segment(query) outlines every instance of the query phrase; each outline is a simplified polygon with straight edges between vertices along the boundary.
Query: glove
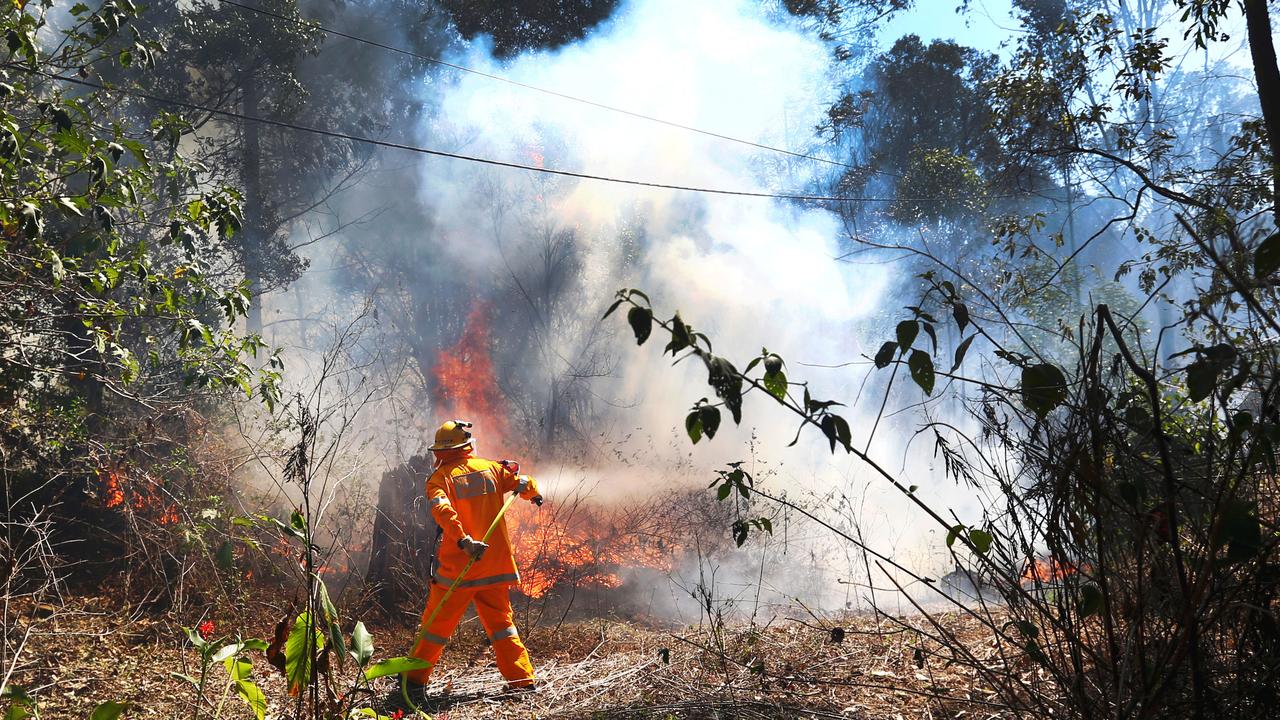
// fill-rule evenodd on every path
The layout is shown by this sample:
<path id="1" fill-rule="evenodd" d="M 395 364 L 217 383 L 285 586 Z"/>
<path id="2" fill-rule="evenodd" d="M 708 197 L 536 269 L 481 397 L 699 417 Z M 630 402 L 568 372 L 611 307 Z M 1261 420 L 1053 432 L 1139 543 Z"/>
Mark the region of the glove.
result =
<path id="1" fill-rule="evenodd" d="M 458 547 L 474 560 L 478 561 L 489 547 L 486 543 L 474 540 L 469 536 L 465 536 L 457 542 Z"/>
<path id="2" fill-rule="evenodd" d="M 540 508 L 542 506 L 544 501 L 543 497 L 539 494 L 534 496 L 531 500 L 532 503 Z"/>

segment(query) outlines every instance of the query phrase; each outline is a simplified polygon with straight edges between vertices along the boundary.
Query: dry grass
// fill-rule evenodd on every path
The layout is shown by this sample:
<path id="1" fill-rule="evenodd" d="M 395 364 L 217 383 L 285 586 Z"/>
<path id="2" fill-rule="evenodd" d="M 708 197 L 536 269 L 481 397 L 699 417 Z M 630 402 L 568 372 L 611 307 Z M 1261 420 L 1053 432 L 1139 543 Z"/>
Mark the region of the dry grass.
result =
<path id="1" fill-rule="evenodd" d="M 912 628 L 920 621 L 907 617 L 898 622 L 849 617 L 842 620 L 843 641 L 835 642 L 829 629 L 787 621 L 768 627 L 732 626 L 718 631 L 694 626 L 671 631 L 608 620 L 585 621 L 556 628 L 535 628 L 524 632 L 542 683 L 536 693 L 507 694 L 475 619 L 461 626 L 420 706 L 438 718 L 671 718 L 1002 717 L 1008 714 L 971 672 L 947 663 L 940 650 Z M 101 598 L 85 598 L 53 617 L 37 620 L 30 652 L 14 680 L 37 696 L 44 717 L 83 717 L 98 700 L 117 699 L 138 703 L 130 717 L 189 718 L 195 696 L 187 684 L 168 673 L 196 674 L 197 655 L 186 645 L 177 624 L 166 619 L 128 616 Z M 255 657 L 255 674 L 272 702 L 269 718 L 288 718 L 282 679 L 260 659 Z M 980 626 L 955 616 L 946 620 L 978 656 L 997 660 Z M 402 653 L 411 631 L 371 626 L 380 658 Z M 379 680 L 373 702 L 388 711 L 404 707 L 394 680 Z M 271 620 L 265 617 L 249 625 L 254 635 L 266 636 Z M 251 717 L 232 697 L 225 717 Z"/>

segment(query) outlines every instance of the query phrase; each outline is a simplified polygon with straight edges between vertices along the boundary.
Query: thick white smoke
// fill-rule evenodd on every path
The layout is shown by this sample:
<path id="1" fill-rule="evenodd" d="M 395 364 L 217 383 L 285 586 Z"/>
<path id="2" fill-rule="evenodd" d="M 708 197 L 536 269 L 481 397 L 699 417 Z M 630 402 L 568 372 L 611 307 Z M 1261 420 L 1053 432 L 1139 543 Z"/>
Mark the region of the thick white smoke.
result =
<path id="1" fill-rule="evenodd" d="M 566 328 L 558 355 L 572 357 L 577 343 L 619 286 L 644 288 L 663 312 L 681 310 L 685 319 L 710 334 L 718 350 L 742 363 L 766 345 L 791 361 L 792 377 L 814 379 L 814 395 L 851 402 L 863 372 L 822 373 L 797 363 L 834 364 L 858 359 L 879 338 L 866 338 L 868 322 L 885 303 L 892 273 L 883 265 L 856 266 L 840 263 L 842 230 L 836 215 L 783 200 L 733 197 L 556 178 L 447 161 L 423 162 L 423 203 L 436 208 L 436 220 L 455 238 L 456 260 L 481 279 L 510 261 L 511 245 L 531 224 L 573 229 L 585 243 L 586 268 L 578 280 L 583 324 Z M 499 65 L 479 42 L 456 62 L 534 86 L 552 89 L 643 114 L 783 148 L 807 149 L 832 97 L 828 47 L 783 17 L 767 16 L 756 2 L 648 0 L 629 4 L 585 39 L 558 51 L 525 54 Z M 670 184 L 760 192 L 792 192 L 831 168 L 469 75 L 461 75 L 455 85 L 433 98 L 441 110 L 419 133 L 425 145 L 447 137 L 467 139 L 457 149 L 468 154 L 593 174 Z M 634 496 L 660 492 L 653 480 L 689 450 L 685 441 L 670 442 L 691 403 L 710 394 L 701 366 L 672 367 L 654 343 L 637 350 L 625 334 L 619 338 L 619 377 L 596 382 L 597 391 L 632 404 L 612 415 L 621 431 L 636 428 L 651 454 L 639 468 L 600 467 L 598 492 Z M 778 472 L 769 482 L 774 490 L 828 492 L 862 479 L 866 470 L 830 451 L 818 433 L 806 433 L 796 448 L 785 448 L 795 434 L 795 417 L 759 399 L 749 403 L 743 428 L 732 428 L 727 416 L 720 437 L 697 448 L 687 482 L 704 485 L 724 461 L 747 459 L 753 432 L 760 466 Z M 899 521 L 904 504 L 890 494 L 875 491 L 865 521 L 874 541 L 890 547 L 912 523 Z M 882 427 L 879 448 L 898 464 L 903 443 Z M 869 413 L 848 411 L 860 444 L 870 431 Z M 512 211 L 494 220 L 493 197 L 511 197 Z"/>
<path id="2" fill-rule="evenodd" d="M 890 277 L 883 266 L 856 267 L 832 261 L 841 251 L 839 221 L 826 210 L 802 209 L 787 201 L 729 197 L 588 181 L 548 180 L 526 172 L 478 167 L 449 160 L 422 163 L 424 202 L 436 208 L 436 218 L 456 238 L 457 259 L 480 277 L 500 263 L 504 239 L 548 218 L 517 212 L 507 214 L 502 230 L 493 230 L 491 199 L 495 192 L 514 198 L 538 195 L 555 226 L 577 230 L 588 258 L 580 283 L 584 314 L 598 313 L 618 287 L 643 287 L 666 312 L 679 309 L 729 355 L 744 359 L 766 345 L 796 360 L 825 363 L 851 360 L 862 350 L 853 329 L 879 306 Z M 757 4 L 722 0 L 694 3 L 654 0 L 629 4 L 584 40 L 559 51 L 531 53 L 498 65 L 479 43 L 458 62 L 525 83 L 756 142 L 794 149 L 808 144 L 829 100 L 828 49 L 811 35 L 764 15 Z M 593 174 L 680 185 L 762 192 L 790 191 L 830 166 L 789 158 L 467 74 L 435 100 L 442 110 L 420 133 L 424 143 L 447 137 L 468 138 L 461 152 Z M 642 402 L 631 423 L 653 429 L 679 424 L 683 409 L 707 392 L 699 368 L 672 371 L 651 347 L 622 354 L 622 395 Z M 714 443 L 737 455 L 740 436 Z M 644 236 L 638 244 L 625 241 L 623 231 Z M 770 413 L 754 412 L 752 422 L 767 421 Z M 575 338 L 565 338 L 567 355 Z"/>
<path id="3" fill-rule="evenodd" d="M 920 553 L 932 536 L 916 536 L 906 503 L 847 455 L 831 453 L 819 432 L 806 431 L 792 448 L 798 418 L 759 397 L 748 399 L 743 426 L 735 429 L 726 411 L 720 435 L 691 449 L 683 433 L 683 414 L 698 398 L 711 395 L 702 366 L 689 363 L 673 368 L 658 336 L 638 350 L 620 317 L 597 323 L 618 287 L 643 288 L 663 316 L 676 310 L 713 340 L 716 351 L 744 364 L 764 346 L 786 357 L 792 379 L 811 379 L 814 396 L 852 403 L 868 368 L 862 364 L 832 372 L 801 365 L 856 362 L 879 346 L 886 311 L 907 303 L 888 298 L 895 278 L 889 266 L 841 264 L 843 230 L 836 214 L 778 199 L 747 198 L 563 178 L 446 159 L 387 154 L 388 178 L 343 198 L 352 217 L 393 196 L 396 205 L 377 220 L 387 228 L 386 242 L 419 245 L 434 266 L 422 268 L 422 282 L 460 278 L 477 300 L 530 293 L 528 271 L 561 250 L 578 259 L 557 313 L 528 349 L 531 364 L 563 364 L 573 373 L 592 347 L 591 390 L 603 424 L 591 439 L 609 448 L 583 461 L 547 462 L 537 469 L 552 495 L 588 488 L 598 497 L 650 499 L 660 511 L 669 485 L 703 488 L 726 461 L 747 460 L 773 491 L 801 497 L 845 492 L 862 505 L 837 520 L 863 522 L 870 542 L 891 551 Z M 498 63 L 480 39 L 449 60 L 512 80 L 749 141 L 808 152 L 833 95 L 828 47 L 788 17 L 740 0 L 639 0 L 625 5 L 582 40 L 556 51 L 534 52 Z M 469 74 L 445 75 L 412 89 L 410 101 L 432 108 L 414 131 L 414 144 L 480 157 L 647 182 L 757 192 L 793 193 L 830 172 L 830 166 L 718 139 Z M 720 581 L 739 586 L 762 579 L 774 598 L 803 592 L 807 602 L 839 607 L 862 593 L 837 583 L 862 562 L 812 526 L 796 525 L 766 565 L 722 569 Z M 930 488 L 929 448 L 913 448 L 909 460 L 900 430 L 888 422 L 878 429 L 872 453 L 909 474 L 908 483 Z M 879 403 L 866 401 L 846 411 L 858 447 L 865 445 Z M 309 288 L 340 277 L 331 260 L 344 254 L 316 251 Z M 397 186 L 395 175 L 415 172 L 415 182 Z M 425 407 L 417 427 L 431 427 L 431 409 Z M 817 567 L 828 577 L 799 582 Z M 400 446 L 388 452 L 389 465 L 402 459 Z M 415 186 L 416 198 L 397 194 Z M 600 364 L 600 347 L 612 361 Z"/>

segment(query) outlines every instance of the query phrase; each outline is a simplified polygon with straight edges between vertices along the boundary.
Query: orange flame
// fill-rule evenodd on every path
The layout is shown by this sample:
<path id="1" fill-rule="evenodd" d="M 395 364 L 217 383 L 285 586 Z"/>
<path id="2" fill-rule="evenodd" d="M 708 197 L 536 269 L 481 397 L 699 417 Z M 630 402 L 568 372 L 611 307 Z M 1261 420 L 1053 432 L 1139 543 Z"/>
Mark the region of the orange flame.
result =
<path id="1" fill-rule="evenodd" d="M 505 449 L 508 427 L 503 398 L 497 384 L 491 355 L 492 345 L 488 324 L 489 305 L 481 304 L 474 308 L 468 315 L 462 334 L 454 345 L 439 352 L 432 373 L 436 383 L 437 399 L 444 417 L 468 420 L 476 423 L 477 436 L 488 448 Z"/>
<path id="2" fill-rule="evenodd" d="M 624 582 L 619 573 L 628 568 L 647 568 L 662 571 L 673 570 L 679 547 L 665 538 L 671 535 L 644 528 L 649 513 L 608 514 L 593 506 L 577 505 L 571 513 L 557 512 L 551 504 L 542 510 L 520 503 L 507 514 L 508 529 L 522 578 L 520 590 L 531 597 L 541 597 L 558 586 L 616 588 Z M 441 420 L 452 418 L 474 421 L 482 455 L 499 458 L 512 450 L 506 404 L 498 385 L 491 355 L 493 345 L 489 325 L 491 306 L 482 303 L 471 310 L 457 342 L 438 353 L 432 373 Z"/>
<path id="3" fill-rule="evenodd" d="M 1087 565 L 1078 567 L 1073 563 L 1050 557 L 1033 559 L 1028 562 L 1021 579 L 1021 583 L 1048 583 L 1060 581 L 1082 572 L 1086 572 L 1090 569 Z"/>
<path id="4" fill-rule="evenodd" d="M 177 525 L 180 520 L 175 503 L 165 497 L 161 489 L 161 482 L 146 475 L 126 484 L 126 478 L 122 471 L 114 469 L 99 470 L 104 506 L 108 508 L 124 507 L 126 503 L 135 511 L 151 518 L 162 525 Z"/>
<path id="5" fill-rule="evenodd" d="M 666 572 L 673 570 L 679 546 L 666 540 L 649 536 L 592 509 L 579 506 L 566 522 L 552 512 L 529 507 L 520 507 L 508 513 L 508 527 L 521 576 L 520 591 L 531 597 L 541 597 L 558 586 L 567 585 L 578 587 L 617 588 L 624 582 L 619 573 L 628 568 L 645 568 Z"/>

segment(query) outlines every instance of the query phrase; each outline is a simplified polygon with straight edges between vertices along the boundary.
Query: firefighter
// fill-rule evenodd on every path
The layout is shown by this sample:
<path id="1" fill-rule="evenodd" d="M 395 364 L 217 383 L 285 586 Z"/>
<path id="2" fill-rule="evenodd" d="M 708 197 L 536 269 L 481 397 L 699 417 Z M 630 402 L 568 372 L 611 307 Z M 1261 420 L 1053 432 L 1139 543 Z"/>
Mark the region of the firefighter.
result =
<path id="1" fill-rule="evenodd" d="M 500 520 L 487 542 L 481 540 L 503 507 L 505 493 L 513 492 L 539 506 L 543 501 L 534 478 L 519 473 L 518 464 L 475 457 L 470 422 L 452 420 L 441 425 L 430 448 L 436 458 L 436 468 L 426 484 L 426 494 L 433 516 L 442 531 L 442 541 L 438 543 L 436 567 L 412 656 L 432 663 L 430 667 L 405 674 L 409 683 L 425 685 L 448 639 L 472 602 L 494 650 L 501 673 L 511 688 L 532 689 L 535 683 L 533 668 L 527 651 L 515 628 L 508 589 L 520 580 L 504 520 Z M 459 577 L 470 561 L 475 561 L 459 582 Z M 457 586 L 447 598 L 443 597 L 457 580 Z M 436 611 L 443 598 L 444 606 Z"/>

